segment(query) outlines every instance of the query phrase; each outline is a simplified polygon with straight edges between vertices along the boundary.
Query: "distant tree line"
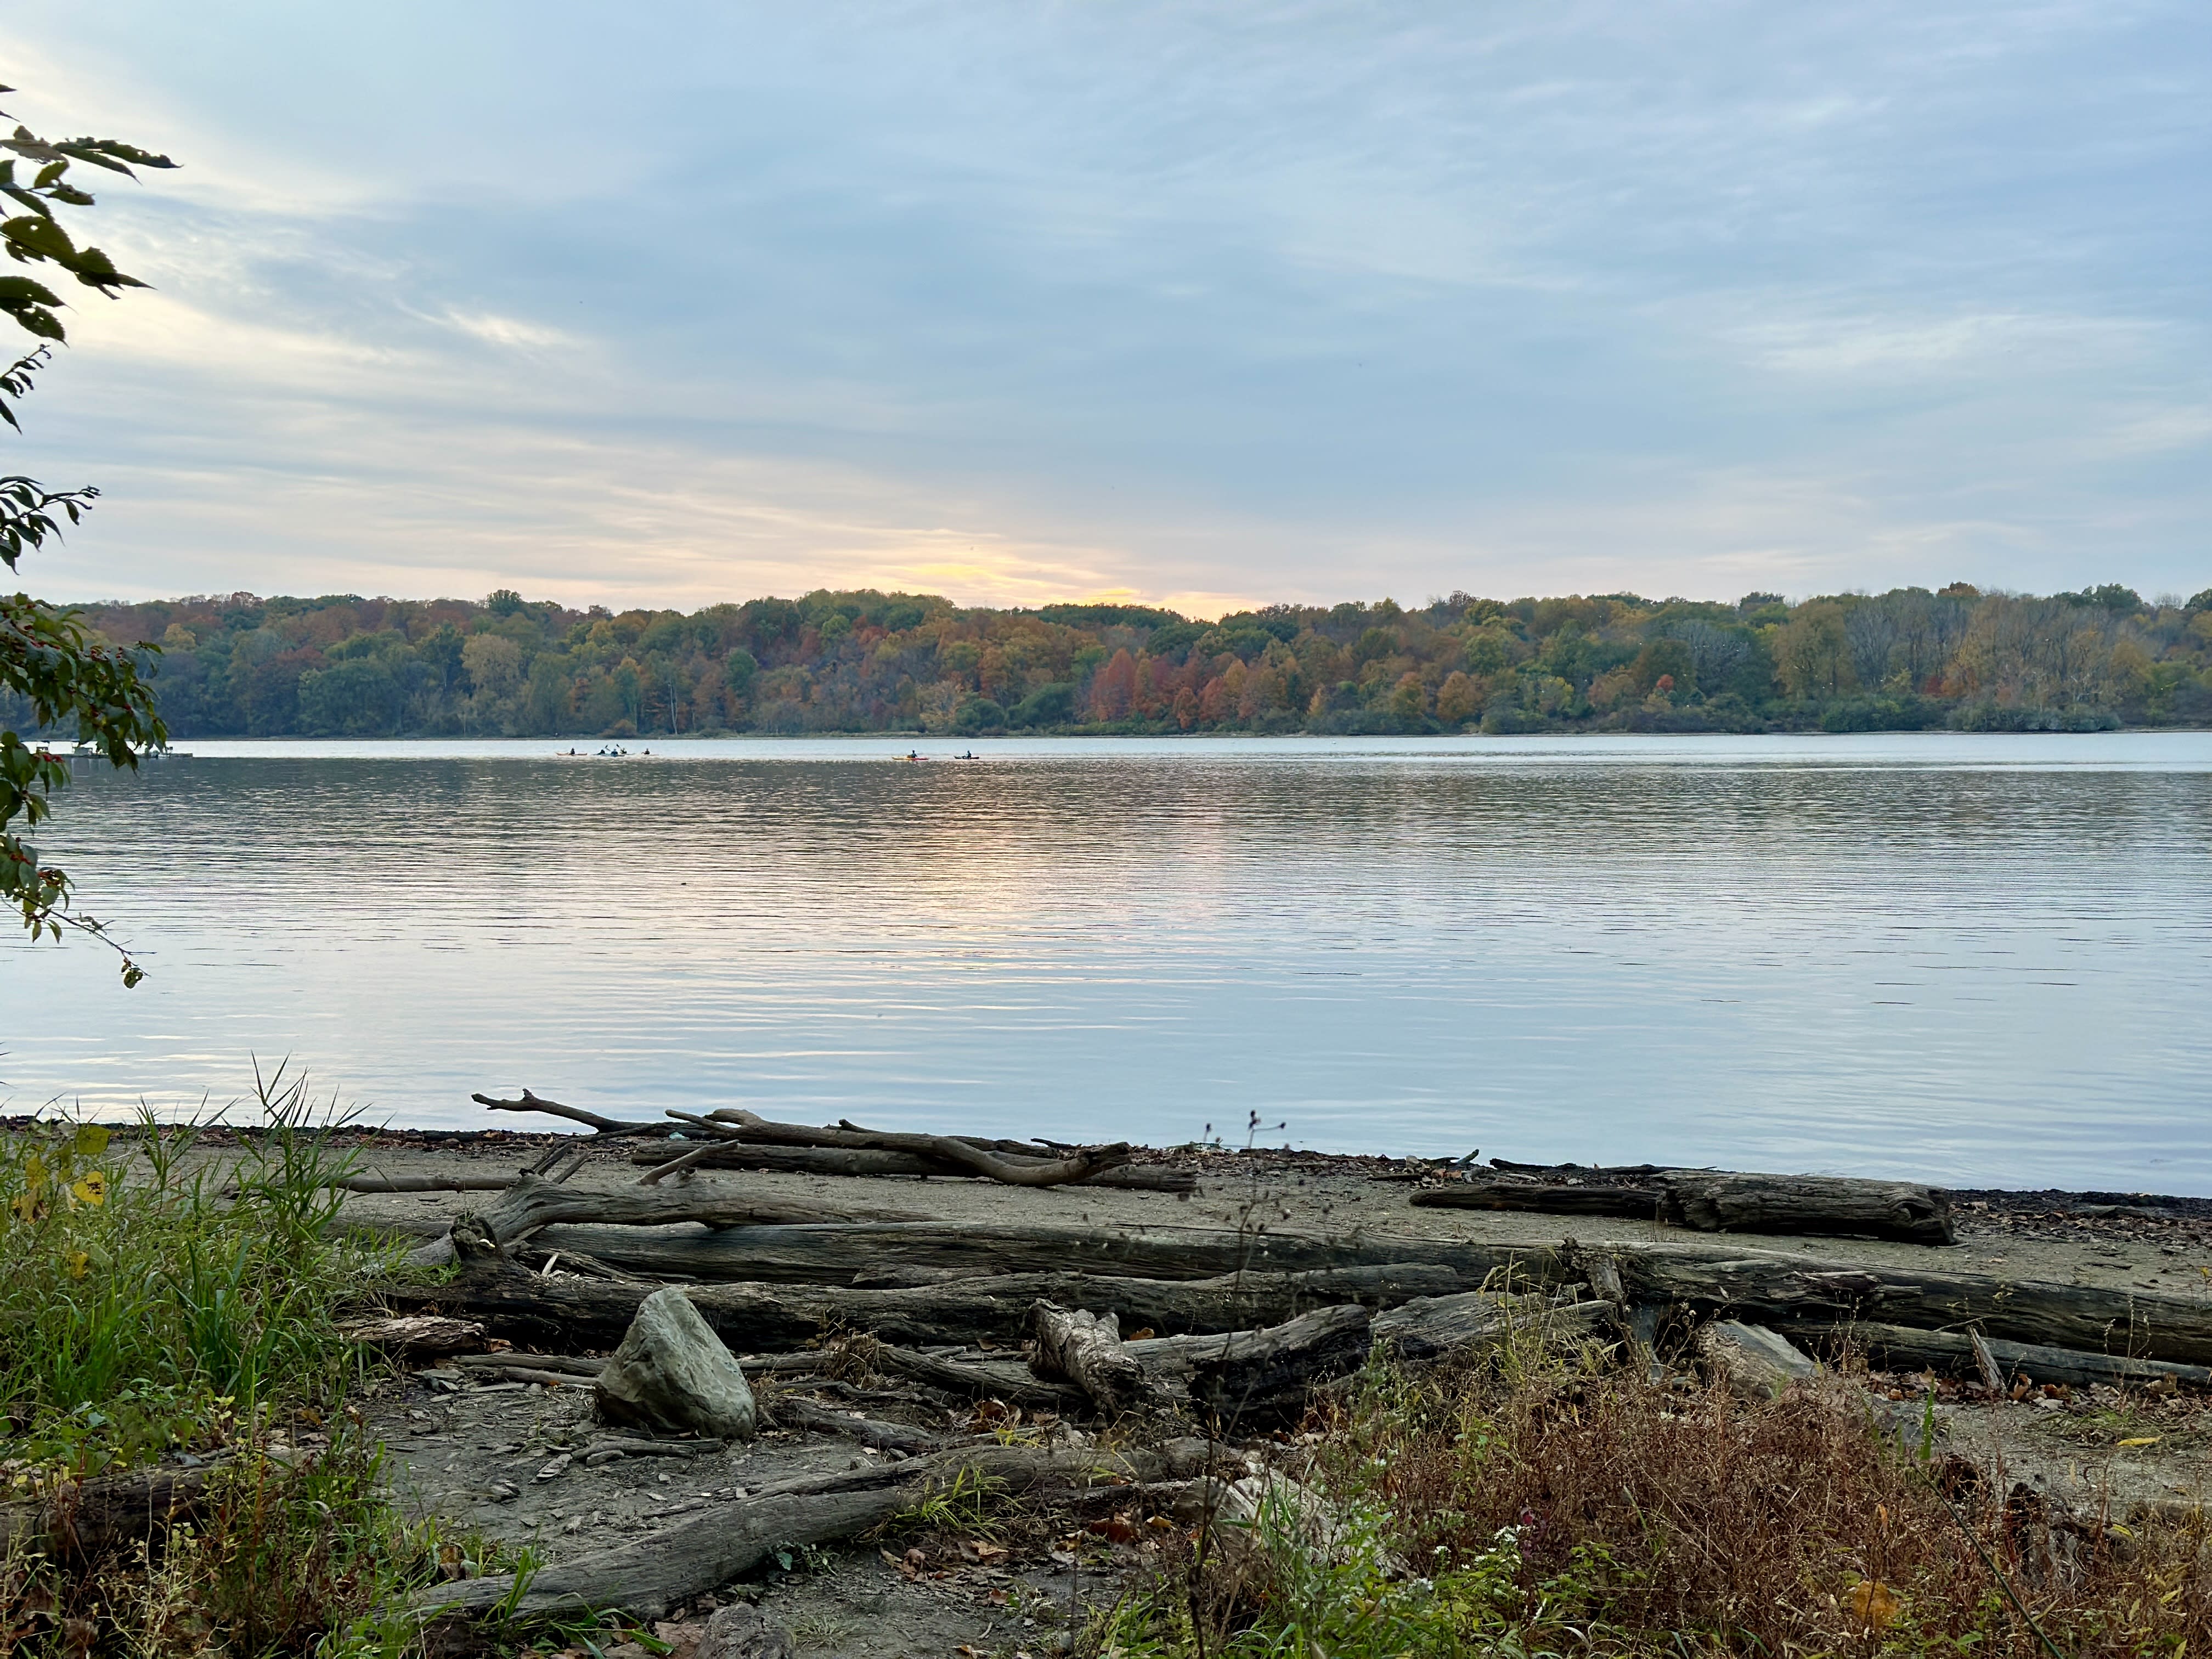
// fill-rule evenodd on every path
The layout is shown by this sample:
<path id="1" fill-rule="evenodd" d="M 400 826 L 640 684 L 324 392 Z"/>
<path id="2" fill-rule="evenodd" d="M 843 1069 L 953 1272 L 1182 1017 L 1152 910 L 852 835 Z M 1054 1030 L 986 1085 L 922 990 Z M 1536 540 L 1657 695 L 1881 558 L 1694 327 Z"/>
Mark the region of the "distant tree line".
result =
<path id="1" fill-rule="evenodd" d="M 190 737 L 616 736 L 897 732 L 1416 733 L 1458 731 L 2096 730 L 2126 725 L 2212 724 L 2212 589 L 2182 603 L 2151 603 L 2118 584 L 2039 598 L 1953 586 L 1786 601 L 1765 592 L 1729 604 L 1613 594 L 1498 601 L 1458 593 L 1412 610 L 1395 603 L 1269 606 L 1206 623 L 1147 606 L 1068 604 L 1024 610 L 969 609 L 931 595 L 833 591 L 679 611 L 573 610 L 501 590 L 483 601 L 219 596 L 85 607 L 84 620 L 109 642 L 140 651 L 171 733 Z M 28 708 L 0 707 L 0 721 L 30 723 Z"/>

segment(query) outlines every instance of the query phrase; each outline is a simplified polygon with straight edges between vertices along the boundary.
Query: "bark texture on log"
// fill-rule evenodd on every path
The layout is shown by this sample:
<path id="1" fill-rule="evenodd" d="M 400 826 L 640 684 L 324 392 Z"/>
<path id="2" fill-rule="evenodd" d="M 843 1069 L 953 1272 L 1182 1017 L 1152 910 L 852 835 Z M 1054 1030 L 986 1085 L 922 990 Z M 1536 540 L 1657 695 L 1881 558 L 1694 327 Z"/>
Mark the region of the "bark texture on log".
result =
<path id="1" fill-rule="evenodd" d="M 1869 1236 L 1935 1245 L 1956 1243 L 1948 1195 L 1942 1190 L 1917 1183 L 1823 1177 L 1650 1168 L 1578 1170 L 1568 1165 L 1571 1176 L 1546 1170 L 1544 1178 L 1509 1171 L 1455 1181 L 1412 1194 L 1414 1206 L 1650 1218 L 1700 1231 L 1749 1231 L 1785 1235 Z"/>
<path id="2" fill-rule="evenodd" d="M 1246 1334 L 1225 1343 L 1217 1354 L 1200 1359 L 1193 1366 L 1190 1393 L 1225 1422 L 1302 1410 L 1310 1388 L 1356 1370 L 1365 1362 L 1371 1346 L 1370 1311 L 1354 1304 L 1320 1309 L 1278 1326 Z"/>
<path id="3" fill-rule="evenodd" d="M 1566 1282 L 1574 1275 L 1557 1251 L 1540 1247 L 1494 1245 L 1372 1231 L 1337 1236 L 1301 1231 L 1241 1232 L 1232 1229 L 1151 1225 L 1105 1227 L 1076 1224 L 887 1222 L 734 1227 L 705 1234 L 576 1224 L 549 1229 L 535 1239 L 541 1249 L 579 1251 L 622 1270 L 678 1279 L 842 1285 L 861 1276 L 1089 1272 L 1157 1279 L 1204 1279 L 1241 1272 L 1264 1274 L 1370 1267 L 1431 1266 L 1451 1272 L 1458 1280 L 1414 1293 L 1480 1289 L 1493 1273 L 1541 1285 Z"/>
<path id="4" fill-rule="evenodd" d="M 1791 1335 L 1834 1349 L 1848 1345 L 1866 1355 L 1870 1362 L 1891 1370 L 1933 1370 L 1942 1373 L 1977 1378 L 2000 1389 L 2023 1376 L 2036 1383 L 2054 1382 L 2081 1387 L 2099 1383 L 2150 1384 L 2165 1379 L 2197 1388 L 2212 1388 L 2212 1367 L 2086 1352 L 2045 1345 L 1978 1337 L 1978 1332 L 1929 1330 L 1883 1323 L 1807 1321 L 1787 1327 Z M 1995 1373 L 1994 1383 L 1981 1366 L 1984 1352 Z"/>
<path id="5" fill-rule="evenodd" d="M 660 1619 L 687 1601 L 744 1574 L 780 1547 L 819 1543 L 854 1536 L 908 1510 L 925 1494 L 969 1473 L 1005 1492 L 1078 1491 L 1116 1480 L 1153 1480 L 1167 1471 L 1166 1460 L 1149 1452 L 1105 1453 L 1095 1448 L 1058 1453 L 1016 1446 L 963 1449 L 838 1474 L 778 1483 L 617 1548 L 538 1571 L 511 1610 L 523 1618 L 613 1607 L 640 1620 Z M 419 1594 L 415 1605 L 423 1612 L 482 1613 L 497 1606 L 515 1589 L 511 1576 L 495 1575 L 438 1587 Z"/>
<path id="6" fill-rule="evenodd" d="M 739 1141 L 713 1142 L 702 1153 L 696 1166 L 702 1169 L 747 1169 L 792 1173 L 860 1177 L 971 1178 L 965 1171 L 953 1171 L 932 1160 L 912 1153 L 775 1146 Z M 1198 1177 L 1191 1170 L 1154 1166 L 1116 1166 L 1085 1176 L 1068 1185 L 1182 1194 L 1197 1191 Z M 639 1148 L 631 1154 L 634 1164 L 662 1164 L 670 1155 L 663 1149 Z"/>
<path id="7" fill-rule="evenodd" d="M 708 1323 L 735 1352 L 792 1350 L 829 1328 L 859 1329 L 895 1346 L 923 1347 L 1020 1338 L 1036 1300 L 1111 1309 L 1130 1322 L 1167 1332 L 1234 1330 L 1273 1322 L 1316 1304 L 1352 1301 L 1383 1305 L 1460 1289 L 1466 1279 L 1447 1267 L 1382 1266 L 1331 1273 L 1247 1273 L 1201 1280 L 1160 1280 L 1069 1272 L 1001 1274 L 912 1289 L 877 1290 L 754 1283 L 703 1284 L 687 1287 L 690 1300 Z M 449 1285 L 385 1286 L 384 1300 L 402 1306 L 441 1309 L 557 1344 L 618 1340 L 653 1285 L 544 1277 L 520 1270 L 471 1217 L 462 1217 L 452 1230 L 465 1271 Z"/>
<path id="8" fill-rule="evenodd" d="M 204 1498 L 210 1471 L 157 1469 L 65 1482 L 53 1496 L 44 1500 L 0 1504 L 0 1561 L 15 1560 L 37 1551 L 78 1562 L 94 1561 L 141 1542 L 158 1542 L 171 1525 L 191 1519 Z"/>
<path id="9" fill-rule="evenodd" d="M 1036 1348 L 1030 1368 L 1042 1379 L 1073 1381 L 1103 1414 L 1115 1418 L 1144 1402 L 1149 1392 L 1143 1368 L 1123 1349 L 1115 1314 L 1109 1311 L 1102 1317 L 1086 1310 L 1065 1309 L 1048 1300 L 1039 1300 L 1031 1309 Z"/>
<path id="10" fill-rule="evenodd" d="M 1754 1231 L 1778 1234 L 1865 1235 L 1933 1245 L 1956 1243 L 1948 1194 L 1919 1183 L 1814 1176 L 1670 1170 L 1662 1177 L 1668 1199 L 1664 1219 L 1702 1231 Z"/>
<path id="11" fill-rule="evenodd" d="M 1635 1304 L 1680 1304 L 1700 1312 L 1777 1326 L 1858 1319 L 1929 1330 L 1978 1326 L 1987 1337 L 2097 1353 L 2138 1356 L 2191 1364 L 2212 1364 L 2212 1304 L 2164 1294 L 1889 1267 L 1847 1267 L 1797 1255 L 1735 1254 L 1688 1246 L 1613 1245 L 1583 1251 L 1584 1260 L 1609 1260 Z"/>
<path id="12" fill-rule="evenodd" d="M 343 1328 L 339 1334 L 349 1341 L 410 1353 L 453 1354 L 483 1348 L 485 1333 L 480 1322 L 430 1316 L 416 1315 L 392 1316 L 363 1322 Z"/>
<path id="13" fill-rule="evenodd" d="M 874 1209 L 860 1212 L 810 1201 L 771 1198 L 695 1183 L 666 1189 L 629 1186 L 611 1191 L 582 1190 L 526 1173 L 508 1185 L 501 1200 L 475 1213 L 478 1223 L 501 1243 L 514 1243 L 556 1224 L 588 1223 L 599 1227 L 651 1228 L 695 1223 L 714 1228 L 932 1219 L 918 1212 Z M 410 1265 L 437 1265 L 453 1259 L 450 1240 L 439 1239 L 416 1249 L 406 1258 Z"/>

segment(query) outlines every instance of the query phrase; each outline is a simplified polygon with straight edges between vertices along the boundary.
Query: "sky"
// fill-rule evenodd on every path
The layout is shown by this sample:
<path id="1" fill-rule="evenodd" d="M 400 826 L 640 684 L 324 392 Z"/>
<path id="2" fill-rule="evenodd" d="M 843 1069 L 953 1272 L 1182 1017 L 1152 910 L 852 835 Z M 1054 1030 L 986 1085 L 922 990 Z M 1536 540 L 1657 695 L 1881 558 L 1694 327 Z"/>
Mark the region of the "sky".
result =
<path id="1" fill-rule="evenodd" d="M 854 585 L 935 592 L 972 605 L 1128 598 L 1208 615 L 1255 602 L 1620 591 L 1728 599 L 1967 581 L 2039 592 L 2118 580 L 2152 595 L 2212 587 L 2212 29 L 2203 0 L 1647 0 L 1647 3 L 173 3 L 16 0 L 0 21 L 0 106 L 39 133 L 125 137 L 182 165 L 100 189 L 94 239 L 155 289 L 109 302 L 86 290 L 3 469 L 104 490 L 95 517 L 22 573 L 33 592 L 78 600 L 224 592 L 478 596 L 498 586 L 574 604 L 682 605 Z"/>

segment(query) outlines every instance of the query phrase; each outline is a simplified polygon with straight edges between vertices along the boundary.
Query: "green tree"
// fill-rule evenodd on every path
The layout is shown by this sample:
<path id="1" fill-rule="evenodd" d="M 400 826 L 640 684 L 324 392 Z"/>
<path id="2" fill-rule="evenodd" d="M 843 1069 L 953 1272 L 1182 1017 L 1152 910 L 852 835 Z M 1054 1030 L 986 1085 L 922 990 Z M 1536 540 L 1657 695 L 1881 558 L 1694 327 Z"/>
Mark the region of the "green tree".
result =
<path id="1" fill-rule="evenodd" d="M 1842 606 L 1833 601 L 1816 601 L 1801 606 L 1777 637 L 1774 651 L 1778 669 L 1786 688 L 1794 697 L 1814 698 L 1838 696 L 1854 686 L 1845 614 Z"/>
<path id="2" fill-rule="evenodd" d="M 29 704 L 31 729 L 47 730 L 73 723 L 78 741 L 114 767 L 136 767 L 140 754 L 167 737 L 137 653 L 106 645 L 85 624 L 78 612 L 16 593 L 0 597 L 0 689 Z M 78 246 L 58 216 L 58 210 L 91 207 L 95 198 L 69 179 L 74 162 L 134 178 L 133 167 L 171 168 L 169 159 L 109 139 L 42 140 L 20 125 L 0 145 L 0 191 L 15 211 L 0 224 L 0 246 L 16 265 L 52 268 L 104 295 L 144 284 L 118 271 L 101 249 Z M 143 972 L 93 915 L 73 908 L 74 890 L 66 872 L 44 863 L 15 827 L 29 831 L 50 817 L 52 794 L 68 782 L 68 764 L 9 729 L 0 729 L 0 900 L 17 912 L 32 937 L 61 938 L 64 926 L 106 940 L 121 953 L 124 983 L 135 986 Z M 21 559 L 80 520 L 98 493 L 90 487 L 55 491 L 25 476 L 0 477 L 0 561 L 14 574 Z M 63 298 L 30 275 L 0 276 L 0 310 L 41 344 L 0 374 L 0 420 L 20 430 L 14 404 L 27 394 L 53 343 L 66 343 Z"/>

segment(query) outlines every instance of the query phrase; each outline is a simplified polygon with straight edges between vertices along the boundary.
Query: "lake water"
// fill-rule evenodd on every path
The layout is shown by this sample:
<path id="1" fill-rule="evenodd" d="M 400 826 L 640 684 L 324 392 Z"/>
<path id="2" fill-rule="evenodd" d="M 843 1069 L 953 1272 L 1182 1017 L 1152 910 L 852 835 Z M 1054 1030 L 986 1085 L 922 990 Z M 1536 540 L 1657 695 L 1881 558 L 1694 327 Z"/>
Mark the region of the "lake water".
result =
<path id="1" fill-rule="evenodd" d="M 0 945 L 0 1096 L 8 1109 L 176 1107 L 240 1095 L 255 1055 L 307 1068 L 319 1088 L 402 1124 L 476 1126 L 475 1090 L 641 1114 L 741 1103 L 774 1116 L 1080 1139 L 1240 1139 L 1255 1111 L 1279 1141 L 1340 1149 L 1916 1174 L 1959 1183 L 2212 1190 L 2212 732 L 2071 737 L 975 742 L 980 761 L 898 764 L 906 741 L 653 743 L 651 759 L 556 761 L 542 744 L 206 744 L 133 780 L 87 771 L 41 844 L 141 951 L 152 976 L 128 993 L 97 946 Z"/>

